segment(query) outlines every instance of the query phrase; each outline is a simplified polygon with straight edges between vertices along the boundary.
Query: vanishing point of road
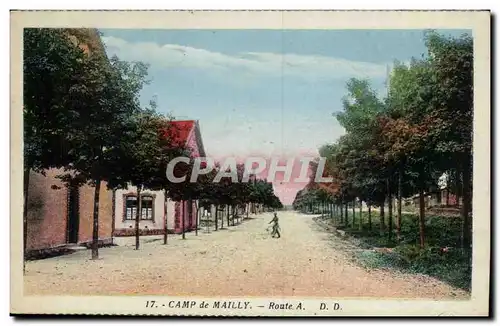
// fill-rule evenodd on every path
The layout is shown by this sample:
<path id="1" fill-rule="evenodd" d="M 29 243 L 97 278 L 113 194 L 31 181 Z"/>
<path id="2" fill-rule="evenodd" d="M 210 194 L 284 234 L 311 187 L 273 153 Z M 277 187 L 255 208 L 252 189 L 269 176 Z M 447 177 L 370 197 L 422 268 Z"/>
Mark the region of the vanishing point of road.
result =
<path id="1" fill-rule="evenodd" d="M 352 258 L 352 249 L 345 241 L 322 229 L 310 216 L 291 211 L 279 212 L 282 235 L 281 239 L 273 239 L 266 230 L 272 215 L 268 213 L 256 215 L 238 225 L 217 231 L 200 231 L 198 237 L 192 232 L 186 234 L 186 241 L 178 235 L 169 235 L 169 243 L 164 246 L 161 237 L 142 237 L 140 250 L 134 250 L 132 241 L 121 246 L 100 248 L 100 260 L 90 260 L 90 252 L 85 250 L 68 255 L 28 262 L 26 266 L 25 294 L 60 295 L 156 295 L 189 296 L 286 297 L 302 296 L 318 297 L 352 297 L 453 299 L 468 298 L 467 293 L 428 276 L 407 274 L 389 270 L 370 270 L 360 267 Z"/>

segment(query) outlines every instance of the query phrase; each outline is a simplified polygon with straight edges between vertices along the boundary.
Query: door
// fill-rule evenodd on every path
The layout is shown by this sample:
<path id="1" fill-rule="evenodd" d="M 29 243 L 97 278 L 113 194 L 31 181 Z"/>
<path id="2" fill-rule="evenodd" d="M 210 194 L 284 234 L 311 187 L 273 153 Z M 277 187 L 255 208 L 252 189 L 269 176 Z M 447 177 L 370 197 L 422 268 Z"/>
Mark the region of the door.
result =
<path id="1" fill-rule="evenodd" d="M 70 186 L 69 190 L 68 199 L 68 224 L 67 222 L 68 227 L 67 231 L 68 237 L 68 243 L 78 243 L 79 221 L 79 187 L 75 186 Z"/>

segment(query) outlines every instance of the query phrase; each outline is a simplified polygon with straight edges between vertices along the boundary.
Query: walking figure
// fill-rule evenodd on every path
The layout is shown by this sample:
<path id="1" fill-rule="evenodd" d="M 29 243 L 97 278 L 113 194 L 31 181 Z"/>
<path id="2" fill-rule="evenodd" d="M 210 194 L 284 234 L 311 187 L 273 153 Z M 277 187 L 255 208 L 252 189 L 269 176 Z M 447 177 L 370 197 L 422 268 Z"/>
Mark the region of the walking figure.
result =
<path id="1" fill-rule="evenodd" d="M 272 231 L 271 234 L 273 238 L 275 237 L 280 238 L 280 232 L 279 221 L 277 215 L 277 214 L 275 211 L 273 219 L 269 222 L 269 224 L 273 223 L 272 227 Z"/>

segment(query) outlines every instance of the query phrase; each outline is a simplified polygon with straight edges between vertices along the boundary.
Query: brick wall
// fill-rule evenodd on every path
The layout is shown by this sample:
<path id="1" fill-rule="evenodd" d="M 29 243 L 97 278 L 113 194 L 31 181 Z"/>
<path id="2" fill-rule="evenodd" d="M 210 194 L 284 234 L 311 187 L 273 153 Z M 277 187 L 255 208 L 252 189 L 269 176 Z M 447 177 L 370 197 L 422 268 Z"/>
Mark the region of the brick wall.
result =
<path id="1" fill-rule="evenodd" d="M 80 216 L 79 231 L 79 242 L 85 242 L 92 241 L 93 225 L 93 218 L 94 198 L 95 188 L 87 185 L 85 185 L 80 188 L 79 207 Z M 107 239 L 112 237 L 112 192 L 106 188 L 106 183 L 102 181 L 100 190 L 99 207 L 99 239 Z"/>
<path id="2" fill-rule="evenodd" d="M 30 173 L 30 180 L 28 192 L 27 219 L 27 250 L 46 248 L 60 245 L 66 243 L 67 211 L 67 188 L 55 176 L 61 172 L 55 169 L 46 170 L 46 176 L 34 172 Z M 55 190 L 53 186 L 60 188 Z"/>
<path id="3" fill-rule="evenodd" d="M 68 194 L 68 189 L 55 177 L 62 171 L 54 169 L 46 171 L 46 177 L 41 174 L 32 172 L 30 175 L 30 180 L 28 196 L 28 217 L 27 250 L 35 250 L 49 248 L 67 244 Z M 78 242 L 88 242 L 92 240 L 94 187 L 86 185 L 79 189 L 79 233 Z M 99 240 L 110 240 L 112 236 L 112 191 L 106 189 L 106 183 L 102 183 L 101 186 L 99 212 Z"/>

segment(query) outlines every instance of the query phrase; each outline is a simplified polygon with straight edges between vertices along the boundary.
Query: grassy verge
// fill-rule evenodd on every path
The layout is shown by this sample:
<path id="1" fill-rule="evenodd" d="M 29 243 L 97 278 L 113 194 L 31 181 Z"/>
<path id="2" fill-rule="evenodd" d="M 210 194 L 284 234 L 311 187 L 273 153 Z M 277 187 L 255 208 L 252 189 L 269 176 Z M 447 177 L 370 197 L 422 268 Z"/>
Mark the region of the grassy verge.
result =
<path id="1" fill-rule="evenodd" d="M 344 230 L 350 236 L 355 237 L 363 248 L 367 249 L 356 254 L 360 263 L 369 268 L 395 268 L 405 272 L 426 274 L 442 280 L 454 286 L 470 291 L 471 275 L 471 265 L 470 261 L 471 253 L 460 248 L 461 220 L 457 217 L 447 217 L 431 215 L 426 217 L 425 229 L 426 237 L 426 246 L 423 250 L 419 246 L 419 231 L 417 215 L 413 214 L 402 214 L 400 239 L 397 239 L 394 227 L 392 233 L 386 231 L 380 232 L 379 212 L 372 212 L 372 224 L 370 229 L 368 222 L 368 212 L 363 212 L 361 230 L 359 226 L 359 212 L 356 212 L 354 227 L 352 223 L 352 211 L 349 217 L 349 225 L 340 224 L 338 218 L 323 217 L 324 221 L 334 225 L 338 229 Z"/>

